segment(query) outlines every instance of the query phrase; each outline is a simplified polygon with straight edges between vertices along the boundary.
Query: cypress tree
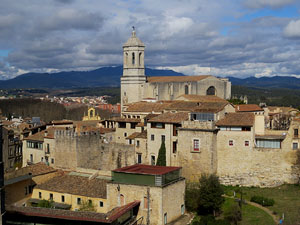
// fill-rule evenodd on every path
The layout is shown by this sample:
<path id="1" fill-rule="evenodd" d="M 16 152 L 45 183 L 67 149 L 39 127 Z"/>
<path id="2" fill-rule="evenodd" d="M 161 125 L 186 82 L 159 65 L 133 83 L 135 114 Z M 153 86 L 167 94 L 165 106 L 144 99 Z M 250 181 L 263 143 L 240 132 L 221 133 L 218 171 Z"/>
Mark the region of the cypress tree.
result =
<path id="1" fill-rule="evenodd" d="M 158 158 L 157 161 L 156 166 L 166 166 L 166 150 L 164 141 L 162 141 L 161 146 L 159 150 Z"/>

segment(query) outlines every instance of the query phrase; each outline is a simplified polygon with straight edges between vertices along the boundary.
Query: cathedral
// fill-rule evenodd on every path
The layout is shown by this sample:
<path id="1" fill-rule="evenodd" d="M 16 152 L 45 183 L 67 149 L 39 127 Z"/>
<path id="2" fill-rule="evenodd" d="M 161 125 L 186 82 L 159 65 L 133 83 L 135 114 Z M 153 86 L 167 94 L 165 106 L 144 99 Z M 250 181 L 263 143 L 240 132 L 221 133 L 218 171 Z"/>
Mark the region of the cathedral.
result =
<path id="1" fill-rule="evenodd" d="M 179 96 L 188 94 L 199 95 L 214 95 L 224 99 L 230 99 L 231 95 L 231 83 L 225 78 L 218 78 L 210 75 L 190 76 L 159 76 L 147 77 L 145 74 L 145 66 L 144 62 L 145 50 L 145 45 L 136 35 L 135 29 L 133 30 L 131 36 L 123 46 L 123 75 L 121 78 L 121 101 L 122 109 L 125 104 L 147 100 L 176 100 Z"/>

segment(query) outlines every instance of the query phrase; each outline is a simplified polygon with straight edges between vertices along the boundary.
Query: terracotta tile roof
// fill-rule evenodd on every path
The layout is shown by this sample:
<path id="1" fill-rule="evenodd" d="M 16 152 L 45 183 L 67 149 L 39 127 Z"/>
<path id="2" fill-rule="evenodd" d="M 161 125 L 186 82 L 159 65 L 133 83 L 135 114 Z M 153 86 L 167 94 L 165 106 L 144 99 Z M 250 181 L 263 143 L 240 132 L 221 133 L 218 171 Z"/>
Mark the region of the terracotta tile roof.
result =
<path id="1" fill-rule="evenodd" d="M 254 125 L 255 115 L 252 113 L 228 113 L 223 119 L 219 120 L 216 124 L 218 126 L 252 126 Z"/>
<path id="2" fill-rule="evenodd" d="M 54 120 L 49 123 L 51 126 L 53 124 L 54 125 L 69 124 L 73 124 L 73 121 L 71 120 Z"/>
<path id="3" fill-rule="evenodd" d="M 70 175 L 64 175 L 62 176 L 58 176 L 51 179 L 35 187 L 37 189 L 39 189 L 51 191 L 62 193 L 66 193 L 90 197 L 105 198 L 106 200 L 106 186 L 107 180 L 104 180 L 96 178 L 89 180 L 89 177 Z"/>
<path id="4" fill-rule="evenodd" d="M 180 123 L 180 122 L 188 120 L 188 113 L 186 112 L 181 112 L 175 113 L 167 112 L 162 114 L 161 114 L 149 120 L 149 122 L 154 122 L 171 123 Z"/>
<path id="5" fill-rule="evenodd" d="M 115 128 L 105 128 L 101 127 L 100 130 L 100 134 L 110 133 L 115 131 Z"/>
<path id="6" fill-rule="evenodd" d="M 226 106 L 230 104 L 231 103 L 225 102 L 205 102 L 203 103 L 202 103 L 198 106 L 193 109 L 192 112 L 207 112 L 216 113 L 224 109 L 225 107 Z"/>
<path id="7" fill-rule="evenodd" d="M 258 139 L 272 139 L 270 140 L 274 139 L 278 139 L 277 140 L 279 139 L 281 140 L 285 139 L 286 136 L 284 135 L 256 135 L 255 138 Z"/>
<path id="8" fill-rule="evenodd" d="M 147 77 L 147 81 L 150 83 L 163 82 L 184 82 L 199 81 L 205 79 L 209 77 L 211 77 L 211 75 L 202 75 L 198 76 L 159 76 Z"/>
<path id="9" fill-rule="evenodd" d="M 42 162 L 40 162 L 38 163 L 24 167 L 25 168 L 33 175 L 31 176 L 37 176 L 46 174 L 58 171 L 52 167 L 49 166 Z"/>
<path id="10" fill-rule="evenodd" d="M 237 105 L 235 106 L 236 112 L 250 112 L 261 111 L 265 111 L 262 108 L 255 104 L 240 104 L 242 105 Z"/>
<path id="11" fill-rule="evenodd" d="M 134 133 L 127 137 L 126 139 L 134 139 L 141 133 L 139 132 L 134 132 Z"/>
<path id="12" fill-rule="evenodd" d="M 128 105 L 127 112 L 159 112 L 161 113 L 166 110 L 170 110 L 183 111 L 190 112 L 196 110 L 194 109 L 198 109 L 198 111 L 206 111 L 217 112 L 223 109 L 226 105 L 231 104 L 226 101 L 215 101 L 207 99 L 206 100 L 202 99 L 204 101 L 198 100 L 200 101 L 189 101 L 179 100 L 169 101 L 147 102 L 139 102 L 133 103 Z M 148 116 L 153 115 L 151 114 L 150 114 L 144 119 L 148 119 Z"/>
<path id="13" fill-rule="evenodd" d="M 147 131 L 142 131 L 144 132 L 135 132 L 126 138 L 127 139 L 132 139 L 139 138 L 146 139 L 147 137 Z"/>
<path id="14" fill-rule="evenodd" d="M 50 127 L 45 130 L 43 130 L 27 137 L 23 139 L 26 140 L 43 141 L 44 141 L 44 138 L 54 139 L 54 136 L 55 130 L 65 130 L 68 128 L 64 127 Z"/>
<path id="15" fill-rule="evenodd" d="M 119 122 L 134 122 L 138 123 L 141 122 L 141 119 L 135 118 L 124 118 L 118 117 L 120 118 L 114 118 L 114 121 Z"/>
<path id="16" fill-rule="evenodd" d="M 124 111 L 129 112 L 162 112 L 165 108 L 171 104 L 172 104 L 172 101 L 165 101 L 149 102 L 145 102 L 141 101 L 143 102 L 139 102 L 128 104 L 126 110 Z"/>
<path id="17" fill-rule="evenodd" d="M 19 207 L 11 205 L 6 208 L 8 214 L 13 214 L 37 217 L 54 218 L 58 219 L 62 219 L 72 221 L 85 221 L 105 223 L 110 224 L 135 207 L 139 207 L 141 201 L 135 201 L 130 203 L 123 206 L 114 208 L 110 212 L 106 213 L 101 213 L 82 211 L 76 211 L 57 209 L 44 208 L 34 207 Z"/>
<path id="18" fill-rule="evenodd" d="M 140 134 L 136 136 L 136 138 L 147 139 L 147 132 L 145 129 L 143 132 L 139 133 Z"/>
<path id="19" fill-rule="evenodd" d="M 228 102 L 228 101 L 222 98 L 216 96 L 210 95 L 182 95 L 178 97 L 177 100 L 193 101 L 202 102 Z"/>
<path id="20" fill-rule="evenodd" d="M 112 171 L 114 172 L 131 173 L 136 174 L 140 174 L 157 175 L 161 175 L 165 174 L 178 170 L 180 170 L 182 167 L 161 166 L 156 166 L 140 164 L 135 164 L 135 165 L 124 167 L 114 170 Z"/>

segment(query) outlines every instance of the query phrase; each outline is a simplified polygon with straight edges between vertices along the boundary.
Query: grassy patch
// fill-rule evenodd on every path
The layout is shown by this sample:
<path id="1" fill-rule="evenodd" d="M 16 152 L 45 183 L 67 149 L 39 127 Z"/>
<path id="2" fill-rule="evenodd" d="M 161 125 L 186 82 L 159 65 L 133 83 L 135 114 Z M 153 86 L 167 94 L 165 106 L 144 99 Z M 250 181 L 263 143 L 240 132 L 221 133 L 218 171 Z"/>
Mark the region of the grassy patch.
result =
<path id="1" fill-rule="evenodd" d="M 271 216 L 265 212 L 263 210 L 248 204 L 243 204 L 242 209 L 242 220 L 240 223 L 240 225 L 254 225 L 252 224 L 259 225 L 276 225 Z M 236 204 L 237 204 L 234 199 L 226 198 L 222 208 L 223 210 L 224 212 L 228 206 L 228 209 L 231 205 Z"/>
<path id="2" fill-rule="evenodd" d="M 296 185 L 284 185 L 274 188 L 258 188 L 254 187 L 248 188 L 244 188 L 242 189 L 245 194 L 243 197 L 249 201 L 252 196 L 256 195 L 274 199 L 275 201 L 274 206 L 267 207 L 272 211 L 279 215 L 279 218 L 284 212 L 285 218 L 284 224 L 288 225 L 292 225 L 299 221 L 300 221 L 300 187 Z M 225 187 L 225 194 L 232 196 L 233 194 L 234 187 Z M 239 194 L 236 195 L 240 196 Z"/>

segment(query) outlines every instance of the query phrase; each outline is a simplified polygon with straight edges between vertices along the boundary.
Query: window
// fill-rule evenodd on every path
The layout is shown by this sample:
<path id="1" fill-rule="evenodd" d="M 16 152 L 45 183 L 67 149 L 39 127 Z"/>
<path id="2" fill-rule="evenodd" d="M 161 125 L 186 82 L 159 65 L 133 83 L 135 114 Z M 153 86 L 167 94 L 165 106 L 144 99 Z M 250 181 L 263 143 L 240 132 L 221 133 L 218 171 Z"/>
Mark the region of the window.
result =
<path id="1" fill-rule="evenodd" d="M 132 53 L 132 65 L 135 65 L 135 53 Z"/>
<path id="2" fill-rule="evenodd" d="M 175 140 L 173 143 L 173 153 L 177 153 L 177 142 Z"/>
<path id="3" fill-rule="evenodd" d="M 47 144 L 47 151 L 46 151 L 49 155 L 50 151 L 50 146 L 51 145 Z"/>
<path id="4" fill-rule="evenodd" d="M 151 134 L 151 141 L 154 141 L 154 134 Z"/>
<path id="5" fill-rule="evenodd" d="M 294 150 L 298 149 L 298 143 L 293 143 L 293 148 Z"/>
<path id="6" fill-rule="evenodd" d="M 298 137 L 298 129 L 294 129 L 294 137 Z"/>
<path id="7" fill-rule="evenodd" d="M 165 142 L 165 135 L 161 135 L 161 141 L 164 142 Z"/>
<path id="8" fill-rule="evenodd" d="M 153 155 L 151 155 L 151 165 L 155 165 L 155 156 Z"/>
<path id="9" fill-rule="evenodd" d="M 29 194 L 31 194 L 33 190 L 33 186 L 31 185 L 29 185 L 28 188 Z"/>
<path id="10" fill-rule="evenodd" d="M 43 162 L 44 158 L 42 156 L 41 158 L 41 162 Z"/>
<path id="11" fill-rule="evenodd" d="M 77 198 L 77 204 L 80 205 L 81 203 L 81 198 Z"/>
<path id="12" fill-rule="evenodd" d="M 245 146 L 249 146 L 249 141 L 245 141 Z"/>
<path id="13" fill-rule="evenodd" d="M 127 133 L 125 131 L 124 136 L 125 137 L 127 137 Z"/>
<path id="14" fill-rule="evenodd" d="M 211 86 L 207 89 L 206 94 L 207 95 L 216 95 L 216 90 L 214 86 Z"/>
<path id="15" fill-rule="evenodd" d="M 142 163 L 142 154 L 137 154 L 137 163 L 140 164 Z"/>
<path id="16" fill-rule="evenodd" d="M 92 200 L 89 199 L 88 201 L 88 205 L 91 206 L 93 205 Z"/>
<path id="17" fill-rule="evenodd" d="M 33 162 L 33 154 L 30 154 L 30 162 Z"/>
<path id="18" fill-rule="evenodd" d="M 132 142 L 132 139 L 129 139 L 129 143 L 131 146 Z"/>
<path id="19" fill-rule="evenodd" d="M 139 147 L 140 145 L 140 141 L 138 139 L 136 142 L 136 147 Z"/>
<path id="20" fill-rule="evenodd" d="M 51 163 L 54 164 L 54 158 L 51 158 Z"/>
<path id="21" fill-rule="evenodd" d="M 101 200 L 99 203 L 100 208 L 101 207 L 105 206 L 104 205 L 104 204 Z"/>
<path id="22" fill-rule="evenodd" d="M 125 198 L 123 194 L 121 194 L 120 197 L 120 202 L 121 206 L 124 206 L 125 204 Z"/>
<path id="23" fill-rule="evenodd" d="M 136 123 L 130 123 L 130 127 L 131 129 L 135 129 L 136 125 Z"/>
<path id="24" fill-rule="evenodd" d="M 39 193 L 39 199 L 43 198 L 42 197 L 42 193 L 40 191 Z"/>
<path id="25" fill-rule="evenodd" d="M 199 151 L 200 149 L 200 143 L 199 139 L 194 139 L 193 142 L 193 151 Z"/>
<path id="26" fill-rule="evenodd" d="M 167 213 L 164 213 L 164 224 L 167 224 Z"/>
<path id="27" fill-rule="evenodd" d="M 185 206 L 183 205 L 181 205 L 181 214 L 184 215 L 185 211 Z"/>
<path id="28" fill-rule="evenodd" d="M 65 202 L 65 196 L 63 194 L 61 197 L 61 202 Z"/>
<path id="29" fill-rule="evenodd" d="M 163 123 L 151 123 L 151 128 L 155 128 L 164 129 L 165 128 L 165 124 Z"/>
<path id="30" fill-rule="evenodd" d="M 54 194 L 50 193 L 49 198 L 51 200 L 53 200 L 53 195 Z"/>
<path id="31" fill-rule="evenodd" d="M 146 197 L 144 197 L 144 209 L 148 209 L 148 198 Z"/>
<path id="32" fill-rule="evenodd" d="M 189 94 L 189 89 L 188 85 L 185 85 L 185 93 L 186 95 Z"/>
<path id="33" fill-rule="evenodd" d="M 233 140 L 229 140 L 229 146 L 233 146 Z"/>

